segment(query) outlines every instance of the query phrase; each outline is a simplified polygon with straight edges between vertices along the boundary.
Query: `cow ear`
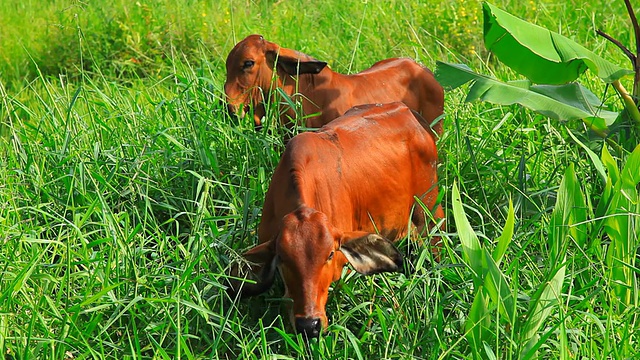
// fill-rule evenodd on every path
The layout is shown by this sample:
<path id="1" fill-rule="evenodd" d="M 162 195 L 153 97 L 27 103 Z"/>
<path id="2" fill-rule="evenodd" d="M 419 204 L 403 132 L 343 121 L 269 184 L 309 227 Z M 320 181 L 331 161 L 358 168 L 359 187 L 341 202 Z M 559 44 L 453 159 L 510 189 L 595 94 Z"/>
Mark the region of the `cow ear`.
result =
<path id="1" fill-rule="evenodd" d="M 278 65 L 288 74 L 293 76 L 303 74 L 317 74 L 321 72 L 328 63 L 316 60 L 304 61 L 290 60 L 280 57 L 278 61 Z"/>
<path id="2" fill-rule="evenodd" d="M 243 256 L 244 258 L 253 263 L 260 265 L 268 264 L 272 260 L 275 255 L 274 246 L 274 241 L 272 240 L 257 245 L 244 253 Z"/>
<path id="3" fill-rule="evenodd" d="M 340 250 L 351 264 L 356 271 L 365 275 L 370 275 L 383 272 L 393 272 L 400 271 L 402 267 L 402 255 L 388 239 L 376 234 L 367 234 L 362 236 L 349 239 L 349 235 L 345 234 L 342 239 L 342 243 Z"/>
<path id="4" fill-rule="evenodd" d="M 231 269 L 231 276 L 229 279 L 229 290 L 232 295 L 239 294 L 243 297 L 254 296 L 262 293 L 269 289 L 273 283 L 276 271 L 276 265 L 277 265 L 274 246 L 274 241 L 269 241 L 258 245 L 243 254 L 243 257 L 251 264 L 243 263 L 234 263 Z M 246 282 L 239 279 L 251 279 L 256 283 Z"/>
<path id="5" fill-rule="evenodd" d="M 293 50 L 281 47 L 274 43 L 266 42 L 266 51 L 269 59 L 273 61 L 277 61 L 278 66 L 289 75 L 310 74 L 317 74 L 326 67 L 327 63 L 322 61 L 317 60 L 303 53 Z"/>

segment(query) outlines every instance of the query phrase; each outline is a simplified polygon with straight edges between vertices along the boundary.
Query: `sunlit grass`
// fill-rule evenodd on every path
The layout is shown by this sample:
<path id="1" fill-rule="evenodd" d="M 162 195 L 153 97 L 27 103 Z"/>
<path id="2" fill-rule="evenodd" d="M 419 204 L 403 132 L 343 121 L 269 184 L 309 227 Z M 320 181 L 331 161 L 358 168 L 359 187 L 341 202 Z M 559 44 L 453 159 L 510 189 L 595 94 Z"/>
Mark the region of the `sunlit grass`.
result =
<path id="1" fill-rule="evenodd" d="M 331 324 L 324 336 L 309 343 L 291 333 L 283 310 L 282 285 L 255 299 L 239 301 L 228 298 L 223 285 L 229 262 L 257 240 L 255 232 L 271 174 L 283 149 L 282 132 L 272 121 L 263 132 L 255 132 L 248 118 L 237 122 L 227 117 L 219 103 L 224 79 L 224 57 L 235 42 L 250 33 L 261 33 L 270 39 L 328 61 L 336 71 L 355 72 L 389 56 L 411 56 L 425 64 L 460 59 L 488 73 L 495 71 L 493 60 L 483 51 L 480 2 L 328 1 L 311 6 L 308 1 L 237 1 L 209 2 L 117 2 L 102 6 L 56 2 L 11 2 L 0 15 L 0 79 L 0 350 L 6 358 L 272 358 L 466 358 L 490 350 L 500 358 L 516 358 L 525 344 L 496 307 L 486 309 L 494 321 L 483 349 L 471 348 L 466 326 L 476 294 L 470 267 L 466 267 L 453 217 L 449 215 L 443 238 L 446 256 L 439 264 L 432 260 L 430 250 L 403 242 L 400 247 L 408 256 L 406 272 L 369 278 L 350 273 L 334 284 L 327 308 Z M 507 219 L 510 198 L 514 206 L 514 234 L 499 268 L 511 291 L 518 294 L 515 312 L 524 323 L 540 286 L 549 280 L 549 227 L 561 180 L 571 163 L 589 208 L 595 208 L 603 191 L 601 179 L 588 156 L 568 135 L 580 122 L 560 124 L 517 107 L 500 108 L 482 104 L 465 104 L 461 90 L 447 94 L 445 132 L 439 143 L 441 184 L 446 212 L 451 215 L 451 190 L 455 180 L 471 227 L 484 247 L 493 249 Z M 537 354 L 543 358 L 633 358 L 637 352 L 637 301 L 621 312 L 614 290 L 622 286 L 608 276 L 607 238 L 593 229 L 584 247 L 574 240 L 566 240 L 566 273 L 561 293 L 539 333 L 543 340 Z M 622 2 L 567 4 L 549 1 L 501 3 L 515 14 L 568 35 L 626 66 L 624 57 L 594 35 L 594 26 L 629 42 Z M 600 155 L 601 143 L 581 138 Z M 636 269 L 617 267 L 634 275 Z"/>

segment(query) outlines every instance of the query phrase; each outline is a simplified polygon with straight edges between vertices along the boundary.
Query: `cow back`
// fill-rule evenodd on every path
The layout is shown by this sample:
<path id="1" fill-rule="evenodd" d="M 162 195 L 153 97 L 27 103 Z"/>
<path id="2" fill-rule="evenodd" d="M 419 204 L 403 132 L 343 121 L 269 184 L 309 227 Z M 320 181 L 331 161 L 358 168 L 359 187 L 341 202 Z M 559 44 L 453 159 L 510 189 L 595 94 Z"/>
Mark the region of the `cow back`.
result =
<path id="1" fill-rule="evenodd" d="M 290 141 L 274 173 L 271 185 L 266 198 L 259 233 L 261 242 L 267 241 L 277 234 L 279 219 L 303 204 L 326 214 L 332 224 L 343 231 L 378 231 L 384 236 L 394 239 L 405 234 L 415 195 L 433 207 L 436 199 L 427 195 L 437 182 L 436 171 L 437 153 L 434 135 L 424 120 L 401 102 L 381 105 L 364 105 L 351 109 L 343 116 L 323 127 L 319 131 L 299 134 Z"/>

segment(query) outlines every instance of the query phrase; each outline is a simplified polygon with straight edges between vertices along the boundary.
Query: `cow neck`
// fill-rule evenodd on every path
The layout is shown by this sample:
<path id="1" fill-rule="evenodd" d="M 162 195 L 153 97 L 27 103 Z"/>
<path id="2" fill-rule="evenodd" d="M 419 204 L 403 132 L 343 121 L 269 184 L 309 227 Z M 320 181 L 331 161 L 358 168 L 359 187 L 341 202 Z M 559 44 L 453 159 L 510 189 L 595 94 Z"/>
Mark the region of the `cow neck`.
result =
<path id="1" fill-rule="evenodd" d="M 331 70 L 326 68 L 317 74 L 312 74 L 290 75 L 281 70 L 278 70 L 279 79 L 280 83 L 278 84 L 289 96 L 293 96 L 293 94 L 301 94 L 305 97 L 313 101 L 313 93 L 316 88 L 321 87 L 330 86 L 332 80 L 333 74 Z"/>
<path id="2" fill-rule="evenodd" d="M 334 196 L 343 196 L 343 187 L 337 187 L 334 181 L 336 177 L 327 177 L 327 172 L 338 172 L 340 168 L 332 169 L 325 169 L 322 159 L 318 159 L 318 153 L 317 146 L 323 146 L 326 154 L 327 150 L 334 147 L 335 151 L 339 152 L 334 143 L 327 141 L 324 137 L 325 133 L 321 131 L 317 133 L 310 133 L 300 134 L 304 137 L 314 138 L 315 141 L 304 142 L 305 147 L 297 147 L 295 151 L 298 151 L 296 158 L 291 167 L 290 172 L 291 180 L 299 201 L 298 205 L 303 205 L 324 213 L 331 221 L 339 221 L 343 219 L 335 219 L 336 214 L 340 213 L 339 206 L 344 206 L 339 201 L 335 201 Z M 327 194 L 333 194 L 328 197 Z"/>

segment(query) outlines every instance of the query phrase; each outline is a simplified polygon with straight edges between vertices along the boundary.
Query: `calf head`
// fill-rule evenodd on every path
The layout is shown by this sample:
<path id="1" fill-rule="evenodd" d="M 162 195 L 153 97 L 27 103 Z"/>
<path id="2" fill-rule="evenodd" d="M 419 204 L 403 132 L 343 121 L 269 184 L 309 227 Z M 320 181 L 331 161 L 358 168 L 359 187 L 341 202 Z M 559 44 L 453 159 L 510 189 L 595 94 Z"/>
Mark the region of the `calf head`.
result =
<path id="1" fill-rule="evenodd" d="M 309 56 L 299 52 L 281 47 L 274 43 L 267 41 L 260 35 L 250 35 L 237 44 L 228 55 L 226 62 L 227 75 L 224 89 L 230 113 L 243 116 L 252 105 L 254 111 L 254 119 L 256 127 L 261 127 L 261 119 L 265 112 L 263 100 L 269 98 L 268 93 L 277 87 L 282 87 L 283 77 L 288 75 L 295 76 L 301 74 L 317 74 L 326 66 L 326 62 L 319 61 Z M 278 76 L 274 77 L 274 68 Z"/>
<path id="2" fill-rule="evenodd" d="M 290 311 L 290 321 L 297 331 L 309 337 L 317 337 L 322 329 L 328 322 L 325 310 L 330 284 L 340 278 L 343 267 L 349 262 L 357 272 L 368 275 L 384 272 L 398 271 L 402 265 L 402 256 L 390 241 L 378 235 L 364 232 L 342 232 L 331 225 L 324 213 L 303 206 L 283 217 L 280 233 L 272 240 L 261 244 L 248 251 L 244 256 L 258 262 L 261 272 L 256 284 L 250 286 L 251 295 L 266 290 L 271 285 L 276 266 L 278 266 L 286 287 L 285 296 L 293 299 L 293 305 Z"/>

